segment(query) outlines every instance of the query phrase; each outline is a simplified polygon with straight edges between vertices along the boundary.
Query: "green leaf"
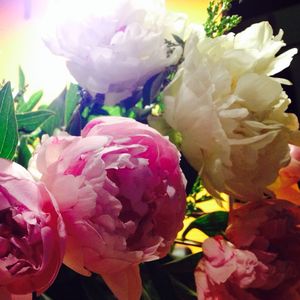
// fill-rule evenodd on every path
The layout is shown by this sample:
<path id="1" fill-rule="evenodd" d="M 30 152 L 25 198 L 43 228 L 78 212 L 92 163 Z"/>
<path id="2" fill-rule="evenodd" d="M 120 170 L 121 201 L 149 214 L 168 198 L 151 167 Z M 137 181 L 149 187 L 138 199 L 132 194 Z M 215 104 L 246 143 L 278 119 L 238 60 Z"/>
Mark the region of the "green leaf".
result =
<path id="1" fill-rule="evenodd" d="M 150 276 L 146 278 L 145 277 L 144 275 L 142 278 L 143 288 L 143 290 L 141 300 L 162 300 L 154 286 Z"/>
<path id="2" fill-rule="evenodd" d="M 15 153 L 18 141 L 18 136 L 17 123 L 14 108 L 14 103 L 10 84 L 8 81 L 0 91 L 0 157 L 8 159 L 12 159 Z"/>
<path id="3" fill-rule="evenodd" d="M 27 137 L 23 136 L 21 139 L 20 143 L 18 147 L 18 153 L 17 162 L 25 168 L 29 167 L 28 166 L 29 161 L 31 157 L 31 152 L 28 147 L 27 141 Z"/>
<path id="4" fill-rule="evenodd" d="M 145 288 L 143 288 L 142 295 L 142 300 L 153 300 L 148 292 Z"/>
<path id="5" fill-rule="evenodd" d="M 18 88 L 18 92 L 14 99 L 17 104 L 17 109 L 18 111 L 18 106 L 22 105 L 24 102 L 24 98 L 23 96 L 25 92 L 26 88 L 25 76 L 23 71 L 21 67 L 19 65 L 18 78 L 19 76 Z"/>
<path id="6" fill-rule="evenodd" d="M 151 261 L 153 262 L 148 262 L 142 266 L 142 278 L 144 285 L 144 287 L 151 296 L 155 295 L 152 299 L 171 300 L 178 300 L 181 298 L 178 298 L 174 291 L 172 283 L 170 279 L 169 274 L 165 268 L 161 265 L 160 261 Z"/>
<path id="7" fill-rule="evenodd" d="M 117 105 L 111 106 L 104 106 L 106 105 L 102 106 L 102 108 L 106 111 L 107 111 L 110 116 L 122 116 L 122 114 L 121 107 Z"/>
<path id="8" fill-rule="evenodd" d="M 65 106 L 64 125 L 67 127 L 72 117 L 72 115 L 80 99 L 79 90 L 77 85 L 72 83 L 71 83 L 69 88 L 66 93 L 65 102 Z"/>
<path id="9" fill-rule="evenodd" d="M 47 121 L 43 123 L 42 128 L 42 130 L 46 133 L 50 135 L 52 135 L 55 129 L 60 127 L 64 125 L 65 105 L 65 101 L 66 89 L 64 89 L 60 95 L 48 106 L 48 110 L 54 111 L 54 115 L 50 117 Z"/>
<path id="10" fill-rule="evenodd" d="M 182 40 L 182 38 L 175 34 L 172 34 L 173 37 L 176 42 L 183 47 L 184 47 L 185 42 Z"/>
<path id="11" fill-rule="evenodd" d="M 185 238 L 189 231 L 195 228 L 200 230 L 209 236 L 214 236 L 221 233 L 226 229 L 228 222 L 228 212 L 221 211 L 217 211 L 211 213 L 205 214 L 201 216 L 192 222 L 186 229 L 183 233 L 182 236 L 183 240 Z"/>
<path id="12" fill-rule="evenodd" d="M 51 300 L 53 299 L 49 297 L 45 294 L 41 294 L 38 298 L 38 300 Z"/>
<path id="13" fill-rule="evenodd" d="M 209 4 L 207 9 L 208 17 L 204 25 L 204 28 L 208 37 L 216 37 L 224 34 L 229 31 L 240 23 L 241 17 L 237 15 L 228 16 L 228 11 L 230 10 L 233 0 L 210 0 Z"/>
<path id="14" fill-rule="evenodd" d="M 172 276 L 170 276 L 173 286 L 176 292 L 176 294 L 180 295 L 180 299 L 189 300 L 196 300 L 197 298 L 197 293 L 186 285 L 181 282 L 177 280 Z M 193 268 L 190 272 L 194 270 Z"/>
<path id="15" fill-rule="evenodd" d="M 55 115 L 55 113 L 51 111 L 47 110 L 38 110 L 38 111 L 22 113 L 16 115 L 18 126 L 19 131 L 23 131 L 27 133 L 33 132 L 35 130 L 51 117 Z"/>
<path id="16" fill-rule="evenodd" d="M 18 106 L 17 111 L 18 112 L 28 112 L 32 110 L 37 104 L 39 102 L 43 95 L 43 91 L 41 90 L 38 91 L 32 95 L 28 101 L 23 103 Z"/>
<path id="17" fill-rule="evenodd" d="M 21 67 L 19 65 L 19 85 L 18 87 L 19 93 L 24 93 L 25 89 L 25 76 L 23 71 Z"/>
<path id="18" fill-rule="evenodd" d="M 80 280 L 80 284 L 85 294 L 83 299 L 88 300 L 99 300 L 99 295 L 101 295 L 100 299 L 114 300 L 116 299 L 108 288 L 104 282 L 100 277 L 96 275 L 92 275 L 91 277 L 81 277 Z"/>
<path id="19" fill-rule="evenodd" d="M 170 272 L 175 273 L 190 273 L 192 269 L 193 271 L 201 258 L 202 258 L 203 254 L 202 252 L 197 252 L 199 253 L 192 254 L 180 259 L 174 260 L 163 265 L 164 269 L 165 269 Z"/>

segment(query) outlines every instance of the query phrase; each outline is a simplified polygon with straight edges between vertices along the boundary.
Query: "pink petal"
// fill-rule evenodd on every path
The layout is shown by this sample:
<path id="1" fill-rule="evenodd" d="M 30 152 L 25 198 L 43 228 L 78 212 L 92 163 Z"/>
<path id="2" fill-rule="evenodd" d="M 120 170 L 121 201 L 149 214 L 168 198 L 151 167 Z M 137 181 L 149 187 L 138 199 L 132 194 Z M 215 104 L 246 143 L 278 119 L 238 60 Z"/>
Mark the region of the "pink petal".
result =
<path id="1" fill-rule="evenodd" d="M 11 300 L 32 300 L 32 294 L 27 294 L 25 295 L 11 295 Z M 2 298 L 0 299 L 2 300 Z"/>

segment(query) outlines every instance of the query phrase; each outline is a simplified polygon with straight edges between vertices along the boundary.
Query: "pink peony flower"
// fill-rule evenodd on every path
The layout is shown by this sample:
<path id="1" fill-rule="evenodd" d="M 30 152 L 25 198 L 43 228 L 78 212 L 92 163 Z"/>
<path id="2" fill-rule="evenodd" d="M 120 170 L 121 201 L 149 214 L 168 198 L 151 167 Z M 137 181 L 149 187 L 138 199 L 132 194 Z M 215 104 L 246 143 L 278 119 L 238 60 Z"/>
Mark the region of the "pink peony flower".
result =
<path id="1" fill-rule="evenodd" d="M 63 222 L 52 197 L 42 183 L 36 183 L 28 172 L 22 167 L 15 163 L 0 158 L 0 299 L 29 299 L 30 295 L 24 295 L 34 292 L 41 293 L 47 289 L 54 280 L 62 263 L 65 243 L 65 232 Z M 18 297 L 12 294 L 23 295 Z"/>
<path id="2" fill-rule="evenodd" d="M 247 204 L 238 209 L 234 210 L 230 213 L 229 226 L 226 232 L 227 238 L 237 247 L 241 249 L 246 249 L 254 253 L 259 260 L 270 269 L 269 270 L 265 279 L 252 293 L 259 299 L 267 299 L 278 300 L 283 299 L 296 300 L 300 299 L 300 291 L 299 287 L 300 275 L 300 211 L 299 207 L 291 203 L 280 200 L 273 199 L 271 200 L 259 201 Z M 299 288 L 293 288 L 294 286 Z"/>
<path id="3" fill-rule="evenodd" d="M 243 289 L 257 286 L 263 281 L 269 268 L 258 260 L 254 253 L 249 251 L 236 249 L 232 244 L 226 241 L 221 237 L 207 238 L 203 244 L 203 250 L 204 256 L 199 262 L 195 271 L 195 277 L 197 290 L 198 300 L 255 300 L 256 298 Z"/>
<path id="4" fill-rule="evenodd" d="M 157 132 L 149 127 L 130 119 L 118 117 L 102 117 L 92 121 L 83 129 L 81 137 L 65 135 L 44 139 L 32 163 L 41 174 L 41 179 L 56 198 L 67 228 L 67 249 L 64 262 L 72 269 L 87 276 L 92 272 L 100 274 L 119 299 L 140 299 L 141 291 L 141 281 L 138 267 L 139 263 L 154 260 L 166 255 L 176 236 L 177 232 L 181 229 L 185 211 L 185 185 L 183 176 L 179 167 L 179 154 L 175 146 Z"/>

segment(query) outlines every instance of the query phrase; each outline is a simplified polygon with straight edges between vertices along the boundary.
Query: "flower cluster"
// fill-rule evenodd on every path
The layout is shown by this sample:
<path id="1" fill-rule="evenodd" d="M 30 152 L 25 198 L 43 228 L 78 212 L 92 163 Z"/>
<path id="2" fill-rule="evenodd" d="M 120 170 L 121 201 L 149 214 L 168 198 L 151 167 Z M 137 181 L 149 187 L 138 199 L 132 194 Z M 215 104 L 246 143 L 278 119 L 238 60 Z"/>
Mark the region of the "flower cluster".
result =
<path id="1" fill-rule="evenodd" d="M 220 17 L 230 6 L 231 0 L 212 1 L 209 6 L 209 18 L 205 26 L 195 24 L 187 28 L 185 15 L 167 13 L 164 0 L 113 0 L 102 2 L 98 0 L 75 1 L 65 0 L 59 4 L 55 24 L 44 40 L 54 54 L 64 57 L 68 68 L 78 84 L 72 84 L 46 108 L 34 109 L 40 96 L 35 94 L 26 101 L 24 95 L 26 88 L 24 74 L 20 71 L 20 90 L 14 98 L 9 82 L 0 88 L 0 300 L 31 300 L 31 294 L 53 293 L 48 288 L 54 283 L 59 270 L 68 272 L 77 280 L 84 282 L 83 275 L 97 281 L 96 296 L 90 299 L 101 299 L 111 292 L 120 300 L 153 299 L 175 299 L 173 290 L 189 298 L 197 295 L 191 290 L 196 288 L 198 300 L 231 300 L 300 299 L 300 192 L 298 184 L 300 177 L 300 137 L 297 117 L 287 111 L 290 100 L 282 87 L 290 81 L 273 76 L 289 66 L 297 50 L 291 49 L 278 55 L 284 44 L 282 29 L 275 37 L 269 22 L 256 23 L 238 34 L 224 33 L 240 20 L 239 16 Z M 204 201 L 221 200 L 225 192 L 230 210 L 206 212 Z M 200 230 L 208 236 L 197 242 L 186 238 L 192 229 Z M 181 249 L 177 244 L 200 247 L 195 255 L 184 256 L 191 249 Z M 59 15 L 61 4 L 73 6 Z M 178 234 L 188 220 L 184 217 L 195 218 Z M 186 159 L 180 160 L 180 150 Z M 191 192 L 186 202 L 186 190 Z"/>
<path id="2" fill-rule="evenodd" d="M 142 285 L 139 270 L 140 263 L 157 259 L 166 255 L 182 225 L 185 211 L 185 179 L 179 167 L 179 154 L 175 146 L 153 129 L 132 119 L 117 117 L 103 117 L 92 121 L 83 129 L 81 137 L 73 136 L 63 133 L 57 136 L 45 137 L 32 160 L 29 168 L 34 175 L 40 177 L 37 184 L 28 172 L 19 165 L 1 159 L 0 186 L 1 208 L 1 286 L 11 293 L 24 294 L 34 291 L 41 293 L 53 282 L 61 265 L 62 261 L 76 272 L 88 276 L 93 272 L 101 275 L 105 281 L 119 299 L 140 299 Z M 66 250 L 63 248 L 66 239 Z"/>
<path id="3" fill-rule="evenodd" d="M 223 192 L 244 200 L 250 200 L 261 196 L 267 192 L 267 188 L 276 178 L 279 170 L 289 162 L 289 152 L 288 143 L 294 143 L 298 138 L 298 122 L 295 115 L 286 113 L 290 100 L 282 88 L 282 84 L 291 84 L 286 79 L 270 77 L 289 66 L 296 49 L 292 49 L 277 56 L 278 51 L 284 46 L 282 29 L 275 37 L 269 23 L 265 22 L 258 23 L 235 35 L 231 33 L 213 38 L 207 37 L 203 27 L 194 25 L 186 31 L 184 16 L 166 13 L 163 1 L 152 1 L 150 5 L 140 1 L 113 1 L 106 10 L 99 10 L 94 0 L 89 10 L 81 8 L 80 18 L 75 14 L 55 25 L 55 35 L 47 38 L 47 44 L 54 53 L 65 57 L 71 73 L 85 89 L 94 94 L 99 93 L 104 94 L 104 103 L 113 105 L 129 97 L 143 86 L 151 77 L 180 62 L 182 45 L 177 44 L 171 34 L 187 38 L 184 49 L 183 60 L 175 77 L 163 92 L 164 111 L 162 116 L 166 124 L 181 135 L 180 149 L 191 165 L 198 171 L 210 193 L 217 197 Z M 152 126 L 161 130 L 161 126 L 151 122 Z M 103 32 L 96 28 L 107 28 Z"/>

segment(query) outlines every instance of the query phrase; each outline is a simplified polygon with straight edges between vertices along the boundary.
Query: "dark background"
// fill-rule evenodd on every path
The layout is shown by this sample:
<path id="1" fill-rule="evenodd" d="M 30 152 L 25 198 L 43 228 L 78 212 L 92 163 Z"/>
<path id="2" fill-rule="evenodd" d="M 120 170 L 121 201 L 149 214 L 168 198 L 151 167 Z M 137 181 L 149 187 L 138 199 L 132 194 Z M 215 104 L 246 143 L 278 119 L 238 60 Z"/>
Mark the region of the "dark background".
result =
<path id="1" fill-rule="evenodd" d="M 229 14 L 239 14 L 243 19 L 239 26 L 233 31 L 238 32 L 254 23 L 262 21 L 269 21 L 274 30 L 274 34 L 275 36 L 278 32 L 281 27 L 284 32 L 283 39 L 287 45 L 280 53 L 295 47 L 300 51 L 300 0 L 244 0 L 240 1 L 236 0 L 233 4 Z M 274 75 L 277 77 L 282 77 L 290 80 L 294 84 L 291 86 L 285 86 L 283 87 L 292 101 L 288 111 L 295 112 L 300 120 L 300 53 L 298 53 L 293 60 L 290 67 L 283 71 L 278 75 Z"/>

